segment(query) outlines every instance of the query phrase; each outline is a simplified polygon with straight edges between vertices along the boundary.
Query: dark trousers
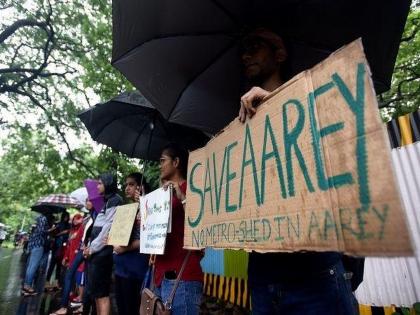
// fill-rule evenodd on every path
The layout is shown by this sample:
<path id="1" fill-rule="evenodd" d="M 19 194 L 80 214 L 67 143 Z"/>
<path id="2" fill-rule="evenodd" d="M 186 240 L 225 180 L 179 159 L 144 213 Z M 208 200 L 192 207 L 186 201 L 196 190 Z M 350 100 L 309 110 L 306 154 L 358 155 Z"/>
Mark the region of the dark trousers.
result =
<path id="1" fill-rule="evenodd" d="M 89 275 L 88 260 L 85 260 L 84 279 L 85 283 L 85 287 L 82 298 L 83 307 L 83 311 L 82 315 L 96 315 L 96 306 L 95 301 L 91 296 L 89 290 Z"/>
<path id="2" fill-rule="evenodd" d="M 47 279 L 48 283 L 51 279 L 52 274 L 54 270 L 54 267 L 56 267 L 55 278 L 59 283 L 61 286 L 61 256 L 60 258 L 58 254 L 59 254 L 57 250 L 55 251 L 53 251 L 52 254 L 50 264 L 48 269 L 46 281 Z"/>
<path id="3" fill-rule="evenodd" d="M 303 314 L 310 315 L 324 315 L 328 314 L 343 315 L 353 315 L 358 314 L 357 302 L 352 292 L 350 281 L 345 278 L 345 272 L 341 260 L 338 264 L 320 273 L 316 276 L 309 279 L 302 279 L 298 281 L 289 281 L 260 286 L 251 287 L 252 315 L 269 315 L 278 314 L 299 315 Z"/>
<path id="4" fill-rule="evenodd" d="M 115 295 L 119 314 L 130 315 L 136 315 L 139 313 L 140 301 L 140 293 L 142 284 L 142 280 L 131 278 L 126 278 L 115 275 Z"/>

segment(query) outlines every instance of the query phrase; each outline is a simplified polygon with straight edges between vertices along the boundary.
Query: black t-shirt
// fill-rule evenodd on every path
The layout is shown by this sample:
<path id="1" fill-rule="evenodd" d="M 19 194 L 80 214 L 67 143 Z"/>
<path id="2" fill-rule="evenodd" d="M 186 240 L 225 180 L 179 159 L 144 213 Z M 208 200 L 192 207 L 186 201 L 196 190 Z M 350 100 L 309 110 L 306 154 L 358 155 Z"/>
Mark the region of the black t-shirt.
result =
<path id="1" fill-rule="evenodd" d="M 253 252 L 249 254 L 248 277 L 249 287 L 279 283 L 294 283 L 307 280 L 314 277 L 321 272 L 331 267 L 340 261 L 342 254 L 335 252 L 313 252 L 291 253 L 259 253 Z"/>

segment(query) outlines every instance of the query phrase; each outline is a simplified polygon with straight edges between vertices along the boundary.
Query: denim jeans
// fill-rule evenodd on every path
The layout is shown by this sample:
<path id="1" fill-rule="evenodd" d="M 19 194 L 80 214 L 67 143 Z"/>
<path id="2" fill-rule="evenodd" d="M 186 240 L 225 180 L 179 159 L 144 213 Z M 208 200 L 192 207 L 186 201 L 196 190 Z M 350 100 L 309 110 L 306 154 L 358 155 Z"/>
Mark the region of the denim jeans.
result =
<path id="1" fill-rule="evenodd" d="M 50 282 L 54 269 L 55 267 L 55 279 L 59 281 L 60 285 L 61 276 L 60 275 L 62 269 L 61 266 L 62 268 L 61 262 L 62 264 L 62 256 L 61 258 L 59 254 L 58 256 L 58 250 L 52 252 L 51 258 L 47 273 L 46 281 L 49 282 Z"/>
<path id="2" fill-rule="evenodd" d="M 195 315 L 199 314 L 200 307 L 202 296 L 203 290 L 203 286 L 202 282 L 196 281 L 179 281 L 175 296 L 172 302 L 172 315 Z M 176 280 L 163 279 L 160 287 L 155 289 L 155 293 L 160 296 L 163 302 L 167 301 L 171 293 L 174 284 Z"/>
<path id="3" fill-rule="evenodd" d="M 345 272 L 341 262 L 336 265 L 308 279 L 303 279 L 299 281 L 290 281 L 272 284 L 264 286 L 258 286 L 251 288 L 252 315 L 286 314 L 291 315 L 297 314 L 314 315 L 351 315 L 358 314 L 357 303 L 351 289 L 350 281 L 345 278 L 344 274 Z"/>
<path id="4" fill-rule="evenodd" d="M 29 256 L 28 264 L 27 265 L 24 283 L 24 285 L 28 286 L 32 286 L 34 278 L 42 259 L 44 252 L 44 248 L 42 247 L 36 247 L 31 250 Z"/>
<path id="5" fill-rule="evenodd" d="M 61 303 L 61 307 L 67 307 L 69 302 L 69 295 L 75 281 L 75 276 L 78 268 L 83 261 L 84 260 L 82 251 L 79 251 L 76 255 L 71 265 L 68 269 L 65 275 L 64 285 L 62 294 Z"/>

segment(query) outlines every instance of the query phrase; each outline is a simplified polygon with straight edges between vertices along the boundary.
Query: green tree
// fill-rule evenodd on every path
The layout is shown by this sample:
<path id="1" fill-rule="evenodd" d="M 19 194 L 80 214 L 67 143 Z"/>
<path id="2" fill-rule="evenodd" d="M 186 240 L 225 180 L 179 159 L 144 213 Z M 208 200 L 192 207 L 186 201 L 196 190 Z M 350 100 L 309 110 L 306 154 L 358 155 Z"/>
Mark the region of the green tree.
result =
<path id="1" fill-rule="evenodd" d="M 108 147 L 101 151 L 99 155 L 94 153 L 88 145 L 78 148 L 73 153 L 84 158 L 86 163 L 95 167 L 95 176 L 91 176 L 71 159 L 66 151 L 60 152 L 53 140 L 41 130 L 37 130 L 29 126 L 17 128 L 11 132 L 11 136 L 2 142 L 2 148 L 6 151 L 0 158 L 0 197 L 0 222 L 5 222 L 15 228 L 19 228 L 23 217 L 27 217 L 26 224 L 32 224 L 31 219 L 36 214 L 30 212 L 29 208 L 42 196 L 54 193 L 68 193 L 83 186 L 83 179 L 96 177 L 101 173 L 110 171 L 118 175 L 120 187 L 123 188 L 124 176 L 140 169 L 137 161 L 128 158 L 124 155 L 113 152 Z M 148 181 L 155 184 L 156 174 L 152 171 L 154 167 L 149 167 L 146 176 Z"/>
<path id="2" fill-rule="evenodd" d="M 391 89 L 378 97 L 383 119 L 385 120 L 418 110 L 420 105 L 420 9 L 413 8 L 409 14 L 402 39 L 393 75 Z"/>

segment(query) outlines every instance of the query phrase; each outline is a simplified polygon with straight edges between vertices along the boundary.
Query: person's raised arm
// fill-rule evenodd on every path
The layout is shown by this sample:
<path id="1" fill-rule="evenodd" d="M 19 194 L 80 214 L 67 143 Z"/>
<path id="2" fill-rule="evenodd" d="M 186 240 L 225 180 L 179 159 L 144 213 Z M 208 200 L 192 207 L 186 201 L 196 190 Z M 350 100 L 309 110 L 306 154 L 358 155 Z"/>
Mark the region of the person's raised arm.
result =
<path id="1" fill-rule="evenodd" d="M 241 97 L 241 105 L 238 118 L 240 122 L 244 123 L 245 122 L 247 117 L 251 118 L 255 115 L 256 111 L 256 108 L 264 99 L 266 97 L 271 93 L 259 87 L 253 87 L 246 93 Z"/>

